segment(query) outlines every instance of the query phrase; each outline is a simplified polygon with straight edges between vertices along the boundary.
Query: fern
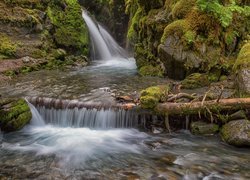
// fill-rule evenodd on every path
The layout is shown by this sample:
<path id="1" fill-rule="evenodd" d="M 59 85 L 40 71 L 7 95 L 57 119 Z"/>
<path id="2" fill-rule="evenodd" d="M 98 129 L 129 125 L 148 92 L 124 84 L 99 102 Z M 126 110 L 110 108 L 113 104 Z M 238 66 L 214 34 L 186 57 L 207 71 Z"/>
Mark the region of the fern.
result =
<path id="1" fill-rule="evenodd" d="M 219 0 L 197 0 L 197 4 L 200 10 L 213 14 L 216 18 L 218 18 L 220 22 L 223 27 L 228 27 L 232 22 L 233 17 L 233 13 L 235 13 L 236 12 L 247 16 L 249 13 L 249 6 L 245 6 L 244 8 L 236 4 L 234 0 L 231 0 L 229 4 L 225 6 L 221 4 Z"/>

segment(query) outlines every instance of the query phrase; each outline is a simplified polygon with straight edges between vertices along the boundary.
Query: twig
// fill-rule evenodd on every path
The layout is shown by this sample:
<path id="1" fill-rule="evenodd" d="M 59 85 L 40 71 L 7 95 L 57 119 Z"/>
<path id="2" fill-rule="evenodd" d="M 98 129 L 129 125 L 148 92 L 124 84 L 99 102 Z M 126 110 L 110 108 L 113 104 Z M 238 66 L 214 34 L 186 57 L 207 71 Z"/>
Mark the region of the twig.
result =
<path id="1" fill-rule="evenodd" d="M 168 129 L 169 134 L 171 134 L 171 131 L 169 121 L 169 115 L 167 113 L 165 116 L 165 124 L 167 131 Z"/>
<path id="2" fill-rule="evenodd" d="M 220 100 L 224 91 L 224 87 L 225 86 L 221 85 L 221 91 L 219 96 L 216 102 L 218 103 Z"/>

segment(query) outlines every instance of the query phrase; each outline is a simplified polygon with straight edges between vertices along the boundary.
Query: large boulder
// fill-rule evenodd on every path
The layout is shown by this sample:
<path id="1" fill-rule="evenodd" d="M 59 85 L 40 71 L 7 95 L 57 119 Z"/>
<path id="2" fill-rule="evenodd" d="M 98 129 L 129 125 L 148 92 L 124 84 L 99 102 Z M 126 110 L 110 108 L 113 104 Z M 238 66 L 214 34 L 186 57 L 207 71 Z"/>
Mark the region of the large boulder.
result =
<path id="1" fill-rule="evenodd" d="M 231 145 L 238 146 L 250 146 L 250 121 L 248 120 L 234 120 L 236 121 L 232 121 L 223 126 L 221 132 L 221 136 L 224 141 Z"/>
<path id="2" fill-rule="evenodd" d="M 217 54 L 221 54 L 221 49 L 217 47 L 210 46 L 204 43 L 198 48 L 194 49 L 190 48 L 188 44 L 181 38 L 177 35 L 169 35 L 165 38 L 161 38 L 165 41 L 158 47 L 160 61 L 164 64 L 168 77 L 175 79 L 181 80 L 185 78 L 185 77 L 193 72 L 197 72 L 197 70 L 204 72 L 209 72 L 213 66 L 215 66 L 221 57 Z M 189 41 L 186 38 L 185 41 Z"/>
<path id="3" fill-rule="evenodd" d="M 250 94 L 250 42 L 247 42 L 242 48 L 235 63 L 234 68 L 236 72 L 236 77 L 237 77 L 235 82 L 236 82 L 237 87 L 238 87 L 240 92 L 243 93 Z"/>

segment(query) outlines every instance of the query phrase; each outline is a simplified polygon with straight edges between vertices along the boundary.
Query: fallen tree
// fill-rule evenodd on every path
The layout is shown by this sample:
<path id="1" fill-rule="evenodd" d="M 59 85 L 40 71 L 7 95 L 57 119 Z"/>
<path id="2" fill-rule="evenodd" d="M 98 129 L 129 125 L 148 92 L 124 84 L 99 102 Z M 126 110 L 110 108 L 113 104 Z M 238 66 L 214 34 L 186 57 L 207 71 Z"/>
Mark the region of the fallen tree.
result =
<path id="1" fill-rule="evenodd" d="M 184 103 L 175 103 L 171 102 L 161 103 L 156 106 L 156 111 L 161 113 L 162 114 L 175 115 L 173 114 L 186 115 L 196 114 L 204 112 L 213 112 L 235 110 L 246 109 L 250 109 L 250 98 L 234 98 L 232 99 L 223 99 L 217 100 L 203 101 Z"/>

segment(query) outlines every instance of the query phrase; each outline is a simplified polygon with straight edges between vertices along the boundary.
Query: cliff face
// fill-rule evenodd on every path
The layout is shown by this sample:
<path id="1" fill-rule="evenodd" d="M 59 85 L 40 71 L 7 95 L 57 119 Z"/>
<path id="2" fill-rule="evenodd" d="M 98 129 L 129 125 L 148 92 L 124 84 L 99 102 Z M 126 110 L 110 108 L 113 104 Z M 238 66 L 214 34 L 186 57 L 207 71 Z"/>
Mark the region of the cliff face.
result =
<path id="1" fill-rule="evenodd" d="M 130 23 L 128 33 L 128 37 L 135 50 L 135 55 L 139 71 L 142 75 L 146 75 L 150 72 L 154 75 L 165 75 L 175 79 L 183 79 L 188 75 L 194 72 L 206 73 L 218 76 L 217 81 L 220 76 L 229 74 L 239 51 L 249 37 L 250 27 L 249 1 L 225 1 L 183 0 L 155 0 L 150 2 L 138 0 L 126 0 L 126 11 L 130 16 Z"/>
<path id="2" fill-rule="evenodd" d="M 54 0 L 50 1 L 46 0 L 30 0 L 14 1 L 2 0 L 0 3 L 0 35 L 1 39 L 0 46 L 0 59 L 19 58 L 26 56 L 29 56 L 35 58 L 44 58 L 53 57 L 58 49 L 62 49 L 69 55 L 88 55 L 88 47 L 89 41 L 87 29 L 81 17 L 81 8 L 76 0 Z"/>

